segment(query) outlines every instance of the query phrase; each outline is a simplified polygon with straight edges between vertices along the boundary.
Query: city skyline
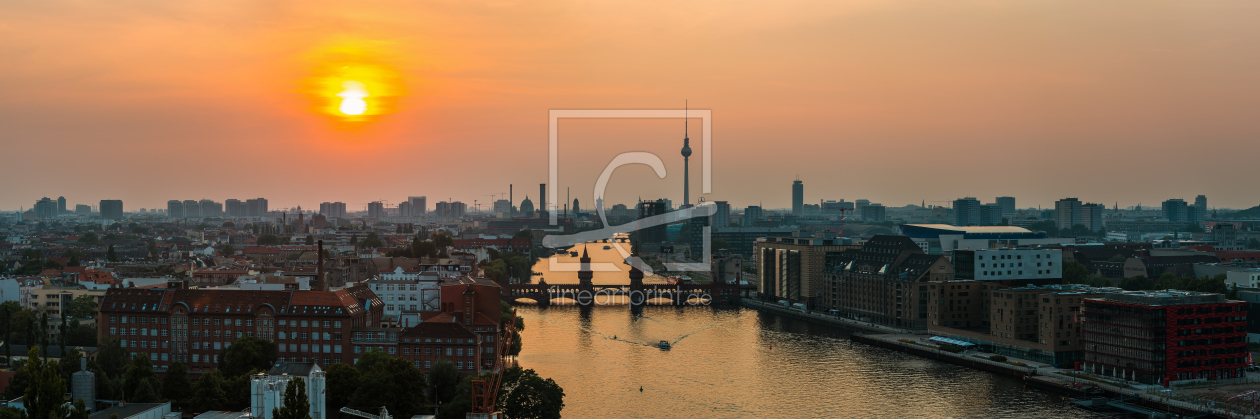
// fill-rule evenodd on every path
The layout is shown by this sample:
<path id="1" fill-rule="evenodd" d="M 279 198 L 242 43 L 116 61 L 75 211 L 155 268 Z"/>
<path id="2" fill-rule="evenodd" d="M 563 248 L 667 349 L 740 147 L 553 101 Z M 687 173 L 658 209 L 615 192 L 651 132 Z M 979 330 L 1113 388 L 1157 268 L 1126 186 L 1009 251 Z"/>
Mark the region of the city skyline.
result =
<path id="1" fill-rule="evenodd" d="M 271 7 L 234 3 L 129 6 L 70 4 L 50 2 L 1 5 L 0 48 L 9 58 L 0 99 L 0 133 L 9 154 L 42 157 L 11 160 L 0 171 L 10 181 L 0 199 L 0 209 L 17 210 L 46 195 L 73 196 L 78 203 L 120 198 L 131 207 L 159 208 L 166 195 L 198 178 L 195 196 L 266 196 L 279 207 L 314 205 L 333 198 L 354 206 L 420 189 L 435 202 L 449 198 L 469 203 L 507 187 L 546 182 L 548 109 L 682 109 L 684 101 L 713 112 L 713 193 L 690 197 L 785 209 L 792 198 L 786 186 L 798 175 L 806 184 L 805 200 L 865 198 L 891 206 L 964 197 L 1017 196 L 1021 202 L 1044 207 L 1063 197 L 1132 205 L 1205 194 L 1219 207 L 1248 208 L 1260 203 L 1244 180 L 1260 123 L 1249 115 L 1260 103 L 1256 50 L 1260 29 L 1247 24 L 1260 14 L 1252 3 L 1060 3 L 903 5 L 813 2 L 765 7 L 696 2 L 667 14 L 652 5 L 505 4 L 489 7 L 408 4 L 280 3 Z M 572 196 L 590 202 L 593 179 L 616 152 L 649 151 L 664 157 L 670 177 L 659 181 L 646 170 L 627 168 L 614 175 L 609 202 L 633 202 L 637 196 L 681 198 L 683 120 L 561 122 L 567 141 L 560 158 L 590 164 L 568 164 L 557 188 L 573 188 Z M 391 112 L 358 126 L 330 123 L 305 85 L 329 63 L 344 59 L 369 63 L 394 88 Z M 1178 156 L 1205 156 L 1212 151 L 1212 164 L 1185 162 L 1175 176 L 1165 175 Z M 48 157 L 57 159 L 60 170 L 44 170 Z M 914 170 L 886 171 L 891 161 Z M 223 161 L 248 170 L 221 170 Z M 791 168 L 767 177 L 766 169 Z"/>

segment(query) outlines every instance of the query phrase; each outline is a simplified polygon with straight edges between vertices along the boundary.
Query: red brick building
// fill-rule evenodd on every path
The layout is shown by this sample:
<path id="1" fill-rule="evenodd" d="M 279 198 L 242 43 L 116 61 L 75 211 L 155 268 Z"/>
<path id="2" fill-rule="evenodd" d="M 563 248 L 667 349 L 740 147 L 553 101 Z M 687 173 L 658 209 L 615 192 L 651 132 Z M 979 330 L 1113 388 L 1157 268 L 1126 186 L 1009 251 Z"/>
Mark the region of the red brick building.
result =
<path id="1" fill-rule="evenodd" d="M 1106 294 L 1100 299 L 1086 299 L 1083 308 L 1084 369 L 1092 373 L 1152 384 L 1201 379 L 1210 380 L 1243 377 L 1246 366 L 1246 345 L 1247 303 L 1240 301 L 1228 301 L 1220 294 L 1168 290 L 1164 291 L 1132 291 Z"/>
<path id="2" fill-rule="evenodd" d="M 100 342 L 118 339 L 131 354 L 147 353 L 159 370 L 175 360 L 185 362 L 192 371 L 208 371 L 217 367 L 219 353 L 234 340 L 243 336 L 257 336 L 278 343 L 280 357 L 296 362 L 315 362 L 325 366 L 341 362 L 353 362 L 357 357 L 350 351 L 352 328 L 372 325 L 380 320 L 382 304 L 375 294 L 363 285 L 334 291 L 273 291 L 208 289 L 204 290 L 170 287 L 163 289 L 109 289 L 100 307 L 98 337 Z"/>

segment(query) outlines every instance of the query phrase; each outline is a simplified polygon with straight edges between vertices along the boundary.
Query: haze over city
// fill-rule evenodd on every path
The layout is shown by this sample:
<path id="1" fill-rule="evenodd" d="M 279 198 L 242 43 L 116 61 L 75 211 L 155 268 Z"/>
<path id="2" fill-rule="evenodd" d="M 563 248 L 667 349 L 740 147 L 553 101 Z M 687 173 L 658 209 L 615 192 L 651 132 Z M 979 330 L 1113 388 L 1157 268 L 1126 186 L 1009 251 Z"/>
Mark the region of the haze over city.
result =
<path id="1" fill-rule="evenodd" d="M 0 5 L 0 137 L 10 158 L 1 167 L 0 209 L 18 210 L 45 196 L 65 196 L 80 204 L 120 198 L 130 209 L 163 207 L 166 200 L 268 197 L 275 209 L 341 201 L 358 210 L 375 200 L 399 201 L 412 194 L 482 204 L 512 183 L 528 188 L 547 181 L 547 112 L 552 109 L 681 109 L 684 104 L 713 111 L 713 192 L 704 199 L 775 208 L 790 207 L 790 183 L 799 176 L 806 184 L 806 201 L 864 198 L 894 206 L 967 197 L 1017 196 L 1021 207 L 1047 207 L 1067 196 L 1124 207 L 1207 194 L 1215 207 L 1248 208 L 1257 204 L 1247 171 L 1260 148 L 1254 112 L 1260 105 L 1260 6 L 1253 2 L 849 2 L 799 1 L 756 4 L 721 2 L 376 2 L 128 2 L 10 1 Z M 659 180 L 644 167 L 622 169 L 613 177 L 608 203 L 680 196 L 682 120 L 561 122 L 561 191 L 589 203 L 595 177 L 617 152 L 648 151 L 662 155 L 671 177 Z M 388 108 L 360 124 L 329 117 L 321 78 L 347 63 L 389 88 Z"/>

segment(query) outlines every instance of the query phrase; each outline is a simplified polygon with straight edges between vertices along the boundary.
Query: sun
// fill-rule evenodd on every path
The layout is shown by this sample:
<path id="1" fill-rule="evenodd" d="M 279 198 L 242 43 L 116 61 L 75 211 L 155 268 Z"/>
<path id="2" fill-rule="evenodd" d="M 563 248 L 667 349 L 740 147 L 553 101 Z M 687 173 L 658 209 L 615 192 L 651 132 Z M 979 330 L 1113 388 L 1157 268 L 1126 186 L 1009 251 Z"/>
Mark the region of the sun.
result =
<path id="1" fill-rule="evenodd" d="M 405 91 L 403 78 L 382 52 L 370 47 L 371 43 L 359 42 L 343 42 L 322 47 L 310 57 L 314 65 L 309 76 L 305 78 L 303 92 L 311 102 L 313 111 L 328 118 L 336 127 L 343 128 L 361 127 L 396 112 L 398 103 Z"/>

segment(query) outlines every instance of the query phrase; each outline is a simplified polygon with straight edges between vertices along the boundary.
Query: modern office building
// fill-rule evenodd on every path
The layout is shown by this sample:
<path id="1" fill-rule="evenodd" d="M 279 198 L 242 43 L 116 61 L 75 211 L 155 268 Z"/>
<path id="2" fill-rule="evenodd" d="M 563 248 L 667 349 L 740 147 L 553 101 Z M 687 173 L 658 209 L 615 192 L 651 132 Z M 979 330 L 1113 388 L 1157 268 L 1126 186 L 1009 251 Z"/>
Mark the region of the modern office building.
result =
<path id="1" fill-rule="evenodd" d="M 1208 212 L 1207 199 L 1205 195 L 1198 195 L 1195 199 L 1194 205 L 1198 210 L 1201 219 L 1208 219 Z"/>
<path id="2" fill-rule="evenodd" d="M 957 226 L 974 226 L 983 225 L 980 210 L 981 205 L 979 200 L 973 197 L 967 197 L 953 201 L 953 208 L 955 212 L 955 220 L 954 224 Z"/>
<path id="3" fill-rule="evenodd" d="M 1002 225 L 1003 215 L 1002 207 L 996 204 L 984 204 L 979 207 L 980 222 L 977 225 L 991 226 Z"/>
<path id="4" fill-rule="evenodd" d="M 1083 369 L 1091 373 L 1150 385 L 1187 380 L 1213 380 L 1243 377 L 1247 363 L 1246 332 L 1248 303 L 1241 301 L 1229 301 L 1221 294 L 1165 290 L 1161 291 L 1125 291 L 1105 294 L 1102 298 L 1086 299 L 1082 309 L 1084 350 Z"/>
<path id="5" fill-rule="evenodd" d="M 1060 229 L 1069 229 L 1078 224 L 1084 224 L 1082 217 L 1083 213 L 1081 209 L 1082 202 L 1075 198 L 1067 198 L 1056 201 L 1055 208 L 1057 227 Z"/>
<path id="6" fill-rule="evenodd" d="M 1062 249 L 1040 248 L 1002 248 L 998 249 L 953 250 L 954 276 L 956 280 L 1000 281 L 1009 281 L 1007 285 L 1022 285 L 1031 284 L 1042 285 L 1060 282 L 1062 278 L 1063 254 Z"/>
<path id="7" fill-rule="evenodd" d="M 1016 213 L 1016 201 L 1014 197 L 1004 196 L 1006 197 L 996 197 L 995 202 L 1002 210 L 1002 214 L 1008 217 Z"/>
<path id="8" fill-rule="evenodd" d="M 86 215 L 91 214 L 92 210 L 91 211 L 91 206 L 83 204 L 77 204 L 75 208 L 75 214 L 80 215 Z"/>
<path id="9" fill-rule="evenodd" d="M 742 227 L 753 227 L 757 220 L 763 220 L 764 216 L 762 208 L 759 206 L 747 206 L 744 211 L 742 223 Z"/>
<path id="10" fill-rule="evenodd" d="M 1170 199 L 1162 202 L 1162 208 L 1165 216 L 1171 223 L 1198 223 L 1204 218 L 1206 210 L 1201 210 L 1198 204 L 1191 206 L 1181 199 Z M 1206 198 L 1204 198 L 1204 206 L 1206 206 Z"/>
<path id="11" fill-rule="evenodd" d="M 863 206 L 860 213 L 862 219 L 873 222 L 882 222 L 886 220 L 886 208 L 881 204 L 876 203 Z"/>
<path id="12" fill-rule="evenodd" d="M 921 244 L 921 246 L 926 252 L 935 254 L 948 252 L 958 249 L 986 249 L 1002 247 L 1009 247 L 1064 244 L 1074 242 L 1071 238 L 1064 239 L 1050 238 L 1043 232 L 1033 232 L 1025 228 L 1012 226 L 971 226 L 961 227 L 942 224 L 904 224 L 899 226 L 902 234 Z"/>
<path id="13" fill-rule="evenodd" d="M 727 201 L 715 201 L 714 203 L 716 212 L 712 217 L 711 227 L 720 228 L 727 228 L 730 224 L 730 207 Z"/>
<path id="14" fill-rule="evenodd" d="M 803 187 L 803 183 L 799 180 L 794 180 L 792 187 L 792 214 L 798 216 L 804 215 Z"/>
<path id="15" fill-rule="evenodd" d="M 641 244 L 659 244 L 668 240 L 667 231 L 667 226 L 663 224 L 645 228 L 638 231 Z M 666 214 L 666 203 L 662 200 L 656 201 L 645 201 L 638 203 L 638 214 L 637 219 L 643 219 L 658 215 Z"/>
<path id="16" fill-rule="evenodd" d="M 99 204 L 99 209 L 102 219 L 109 220 L 122 220 L 124 212 L 123 203 L 121 200 L 101 200 Z"/>
<path id="17" fill-rule="evenodd" d="M 65 196 L 60 196 L 57 200 L 57 215 L 63 214 L 68 214 L 67 207 L 67 202 Z"/>

